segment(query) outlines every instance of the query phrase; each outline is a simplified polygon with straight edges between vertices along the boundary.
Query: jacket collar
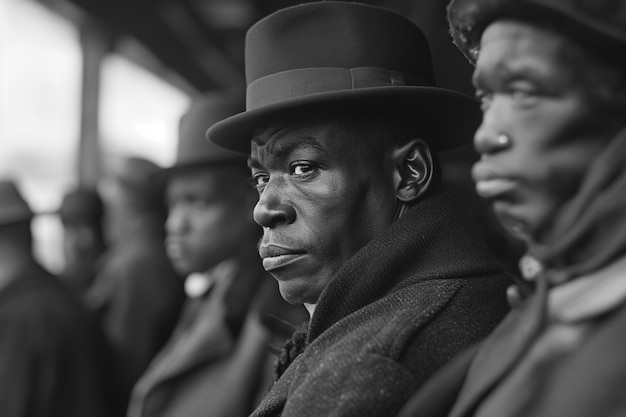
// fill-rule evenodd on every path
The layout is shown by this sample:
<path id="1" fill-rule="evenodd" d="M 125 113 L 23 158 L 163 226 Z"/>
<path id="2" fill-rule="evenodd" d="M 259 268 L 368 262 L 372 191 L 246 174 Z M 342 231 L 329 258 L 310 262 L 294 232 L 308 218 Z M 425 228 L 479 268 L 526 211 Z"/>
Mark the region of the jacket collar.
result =
<path id="1" fill-rule="evenodd" d="M 480 238 L 480 232 L 466 209 L 462 208 L 446 193 L 441 193 L 421 202 L 410 209 L 383 234 L 371 241 L 352 257 L 327 286 L 321 295 L 311 322 L 307 339 L 308 344 L 337 321 L 397 289 L 411 285 L 418 281 L 495 273 L 502 269 Z"/>

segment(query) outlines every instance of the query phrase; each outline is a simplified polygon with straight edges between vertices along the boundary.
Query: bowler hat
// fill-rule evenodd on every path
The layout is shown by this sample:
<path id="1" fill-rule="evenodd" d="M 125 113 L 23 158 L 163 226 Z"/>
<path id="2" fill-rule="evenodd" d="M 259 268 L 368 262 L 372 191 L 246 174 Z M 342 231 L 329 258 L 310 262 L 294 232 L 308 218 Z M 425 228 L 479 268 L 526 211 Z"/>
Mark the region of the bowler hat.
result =
<path id="1" fill-rule="evenodd" d="M 554 30 L 558 30 L 601 53 L 616 58 L 621 62 L 626 55 L 626 1 L 620 0 L 452 0 L 448 7 L 448 19 L 450 26 L 450 31 L 456 45 L 470 61 L 475 64 L 478 54 L 482 32 L 495 20 L 506 18 L 548 25 Z"/>
<path id="2" fill-rule="evenodd" d="M 13 180 L 5 179 L 0 181 L 0 225 L 5 225 L 21 221 L 25 221 L 29 220 L 33 217 L 33 213 L 27 203 L 22 196 Z"/>
<path id="3" fill-rule="evenodd" d="M 210 166 L 235 163 L 245 165 L 246 156 L 221 148 L 207 141 L 205 135 L 207 129 L 215 123 L 244 110 L 245 106 L 245 95 L 242 89 L 241 91 L 233 91 L 213 92 L 205 94 L 193 99 L 188 109 L 181 118 L 179 124 L 179 132 L 176 159 L 174 165 L 163 170 L 166 175 L 179 170 L 197 166 Z"/>
<path id="4" fill-rule="evenodd" d="M 443 150 L 470 142 L 480 120 L 480 110 L 474 99 L 457 92 L 436 87 L 429 46 L 423 32 L 407 19 L 389 10 L 356 3 L 325 1 L 294 6 L 277 11 L 254 24 L 247 32 L 245 50 L 245 65 L 247 83 L 246 100 L 246 111 L 214 124 L 207 132 L 208 139 L 221 147 L 248 154 L 253 130 L 299 115 L 346 111 L 357 112 L 373 111 L 407 113 L 410 120 L 415 120 L 431 130 L 442 133 L 431 144 L 435 149 Z"/>

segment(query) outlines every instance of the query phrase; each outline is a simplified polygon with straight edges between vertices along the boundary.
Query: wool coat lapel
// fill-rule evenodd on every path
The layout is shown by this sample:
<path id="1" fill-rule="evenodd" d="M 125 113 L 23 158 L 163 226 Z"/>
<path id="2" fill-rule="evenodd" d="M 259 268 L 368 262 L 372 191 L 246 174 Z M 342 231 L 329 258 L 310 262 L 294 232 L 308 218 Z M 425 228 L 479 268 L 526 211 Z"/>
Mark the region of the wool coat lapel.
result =
<path id="1" fill-rule="evenodd" d="M 134 387 L 132 408 L 138 411 L 128 415 L 138 416 L 144 415 L 142 409 L 149 407 L 153 397 L 160 392 L 160 388 L 202 363 L 220 359 L 231 351 L 234 341 L 224 321 L 225 309 L 223 302 L 224 295 L 231 283 L 229 279 L 217 283 L 205 300 L 190 299 L 184 313 L 192 314 L 191 318 L 182 316 L 181 323 L 190 322 L 183 328 L 177 328 L 169 342 L 153 361 L 146 372 Z M 189 309 L 192 302 L 202 302 L 198 309 Z"/>
<path id="2" fill-rule="evenodd" d="M 398 286 L 407 286 L 426 279 L 441 279 L 472 275 L 478 275 L 494 273 L 494 258 L 483 247 L 476 244 L 476 236 L 481 234 L 474 224 L 469 224 L 465 213 L 448 194 L 444 193 L 421 202 L 409 210 L 383 234 L 369 243 L 347 262 L 322 293 L 314 315 L 309 328 L 308 344 L 331 325 L 352 313 L 384 296 Z"/>
<path id="3" fill-rule="evenodd" d="M 459 417 L 471 415 L 474 411 L 477 405 L 506 374 L 515 364 L 523 354 L 536 335 L 541 322 L 541 305 L 545 300 L 537 296 L 533 296 L 522 306 L 512 311 L 485 341 L 480 347 L 469 369 L 468 375 L 457 401 L 449 417 Z"/>
<path id="4" fill-rule="evenodd" d="M 449 415 L 450 411 L 459 395 L 464 380 L 467 375 L 470 366 L 480 346 L 480 342 L 467 349 L 455 357 L 445 366 L 429 379 L 428 383 L 424 384 L 403 408 L 398 417 L 413 417 L 417 416 L 440 417 L 444 417 Z"/>

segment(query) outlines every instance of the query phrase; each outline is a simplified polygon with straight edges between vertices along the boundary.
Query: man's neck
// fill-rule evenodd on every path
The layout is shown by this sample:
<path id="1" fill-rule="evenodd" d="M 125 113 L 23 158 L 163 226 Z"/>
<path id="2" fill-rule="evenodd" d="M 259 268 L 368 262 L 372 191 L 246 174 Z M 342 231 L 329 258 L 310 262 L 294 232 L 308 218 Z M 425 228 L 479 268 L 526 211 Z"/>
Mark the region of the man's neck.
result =
<path id="1" fill-rule="evenodd" d="M 313 315 L 316 307 L 316 304 L 314 304 L 304 303 L 304 307 L 305 307 L 309 314 L 309 318 L 312 318 Z"/>

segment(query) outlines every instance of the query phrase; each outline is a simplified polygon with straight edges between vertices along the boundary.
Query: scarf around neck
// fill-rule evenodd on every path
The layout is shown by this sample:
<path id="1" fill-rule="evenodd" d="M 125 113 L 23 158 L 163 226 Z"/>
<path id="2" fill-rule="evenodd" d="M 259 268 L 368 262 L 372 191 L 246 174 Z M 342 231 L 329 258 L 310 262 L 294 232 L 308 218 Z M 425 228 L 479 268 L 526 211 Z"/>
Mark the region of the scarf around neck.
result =
<path id="1" fill-rule="evenodd" d="M 532 245 L 530 254 L 543 264 L 548 280 L 552 283 L 560 283 L 593 271 L 607 264 L 626 252 L 626 128 L 625 126 L 600 154 L 591 163 L 578 191 L 571 199 L 564 204 L 555 216 L 555 220 L 542 242 Z"/>
<path id="2" fill-rule="evenodd" d="M 371 241 L 346 262 L 322 293 L 310 323 L 306 342 L 310 343 L 332 325 L 350 314 L 383 297 L 395 289 L 428 279 L 439 279 L 486 274 L 500 272 L 501 268 L 482 241 L 480 232 L 468 211 L 445 192 L 428 198 L 412 207 L 385 232 Z"/>

